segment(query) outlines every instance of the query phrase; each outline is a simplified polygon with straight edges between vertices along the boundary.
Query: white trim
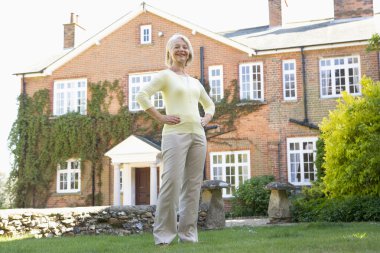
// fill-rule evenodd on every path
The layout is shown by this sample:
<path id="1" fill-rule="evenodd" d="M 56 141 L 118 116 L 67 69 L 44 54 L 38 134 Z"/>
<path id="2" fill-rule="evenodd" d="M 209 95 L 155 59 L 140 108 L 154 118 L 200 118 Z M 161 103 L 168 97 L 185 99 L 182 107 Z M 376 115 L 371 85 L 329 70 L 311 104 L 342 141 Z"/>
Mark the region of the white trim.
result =
<path id="1" fill-rule="evenodd" d="M 57 193 L 77 193 L 81 192 L 81 161 L 78 159 L 70 159 L 66 161 L 65 162 L 67 167 L 68 168 L 60 170 L 60 164 L 57 165 L 57 170 L 56 189 Z M 72 173 L 74 173 L 78 174 L 78 189 L 72 189 L 71 186 L 71 177 Z M 61 185 L 60 175 L 66 175 L 66 185 L 67 189 L 61 189 L 60 185 Z M 77 162 L 78 164 L 78 168 L 76 169 L 72 169 L 71 166 L 71 162 Z"/>
<path id="2" fill-rule="evenodd" d="M 140 106 L 137 102 L 136 99 L 137 93 L 141 90 L 143 86 L 149 83 L 154 77 L 154 75 L 158 72 L 147 72 L 143 73 L 137 73 L 139 74 L 132 73 L 129 75 L 128 84 L 128 107 L 131 112 L 134 112 L 142 110 Z M 165 106 L 163 99 L 163 96 L 161 92 L 158 92 L 151 97 L 151 101 L 155 108 L 158 109 L 163 109 Z M 160 105 L 162 102 L 162 106 L 156 105 L 155 104 L 156 100 Z M 145 78 L 150 79 L 144 81 Z M 137 91 L 133 92 L 132 93 L 133 89 Z M 136 81 L 138 78 L 138 82 Z"/>
<path id="3" fill-rule="evenodd" d="M 313 180 L 309 180 L 305 179 L 305 166 L 304 168 L 305 163 L 303 154 L 313 154 L 312 161 L 308 164 L 312 164 L 314 172 L 314 182 L 317 178 L 316 174 L 317 170 L 315 165 L 316 155 L 316 149 L 317 151 L 316 145 L 317 137 L 301 137 L 297 138 L 287 138 L 287 160 L 288 182 L 294 185 L 300 186 L 303 185 L 311 185 Z M 292 154 L 296 155 L 295 158 L 297 163 L 299 167 L 299 181 L 296 181 L 297 174 L 295 175 L 292 181 L 292 165 L 291 156 Z M 304 149 L 302 144 L 306 142 L 312 142 L 313 148 L 312 150 L 308 149 Z M 290 144 L 292 143 L 297 144 L 297 150 L 290 150 Z M 294 168 L 294 173 L 296 173 L 296 168 Z"/>
<path id="4" fill-rule="evenodd" d="M 328 57 L 319 59 L 319 80 L 320 96 L 322 99 L 329 98 L 337 98 L 342 96 L 342 90 L 338 94 L 336 93 L 337 89 L 336 78 L 334 69 L 344 70 L 345 73 L 344 78 L 344 85 L 345 91 L 352 95 L 361 95 L 361 86 L 360 82 L 361 76 L 361 70 L 360 55 L 350 55 L 346 56 Z M 349 76 L 348 69 L 350 68 L 357 69 L 358 72 L 356 76 L 358 79 L 357 84 L 359 91 L 356 93 L 351 93 L 349 85 Z M 332 95 L 327 94 L 323 94 L 324 89 L 322 89 L 322 82 L 328 80 L 322 77 L 323 71 L 328 71 L 331 76 L 330 76 L 332 88 Z M 357 63 L 353 63 L 349 64 L 347 62 L 349 58 L 357 59 Z M 334 60 L 343 60 L 345 63 L 336 65 Z M 331 65 L 326 65 L 322 66 L 322 62 L 328 63 L 326 62 L 329 61 Z"/>
<path id="5" fill-rule="evenodd" d="M 227 167 L 234 167 L 229 169 L 235 169 L 234 175 L 232 175 L 235 184 L 228 189 L 223 189 L 223 197 L 233 197 L 233 187 L 237 188 L 244 182 L 240 182 L 239 175 L 240 175 L 239 170 L 239 166 L 247 166 L 246 171 L 245 180 L 243 177 L 242 181 L 247 180 L 251 178 L 250 152 L 250 150 L 243 150 L 239 151 L 219 152 L 210 152 L 210 179 L 217 179 L 222 180 L 228 183 L 231 181 L 226 178 L 230 175 L 227 175 Z M 233 155 L 235 161 L 230 163 L 226 163 L 226 155 Z M 238 162 L 238 155 L 246 155 L 247 161 L 240 163 Z M 214 164 L 213 156 L 222 156 L 220 161 Z M 221 175 L 214 175 L 214 169 L 221 170 Z M 244 177 L 245 172 L 242 176 Z"/>
<path id="6" fill-rule="evenodd" d="M 118 206 L 121 204 L 120 201 L 120 194 L 121 190 L 120 185 L 120 174 L 121 176 L 120 164 L 115 163 L 114 165 L 113 163 L 114 171 L 114 180 L 113 184 L 114 188 L 113 195 L 113 204 L 114 206 Z"/>
<path id="7" fill-rule="evenodd" d="M 77 112 L 77 110 L 71 110 L 74 109 L 78 109 L 78 96 L 78 92 L 84 92 L 84 96 L 81 100 L 84 104 L 84 110 L 79 112 L 84 115 L 87 113 L 87 88 L 88 86 L 86 78 L 79 78 L 77 79 L 66 79 L 54 80 L 53 95 L 53 116 L 60 116 L 65 114 L 69 112 L 69 110 Z M 58 99 L 61 99 L 63 104 L 60 106 L 57 105 Z M 79 83 L 84 84 L 84 87 L 77 88 Z M 69 84 L 74 86 L 69 88 L 67 87 Z M 59 87 L 63 85 L 63 87 Z M 72 105 L 69 104 L 72 103 Z"/>
<path id="8" fill-rule="evenodd" d="M 140 28 L 140 42 L 142 45 L 151 44 L 152 42 L 152 25 L 141 25 Z M 145 34 L 145 31 L 148 31 L 149 34 Z M 146 41 L 145 38 L 147 35 L 148 39 Z"/>
<path id="9" fill-rule="evenodd" d="M 264 101 L 264 79 L 263 62 L 248 62 L 250 63 L 245 63 L 239 64 L 239 74 L 240 100 L 251 100 Z M 255 97 L 254 83 L 252 77 L 252 70 L 253 66 L 259 66 L 260 68 L 260 73 L 256 72 L 255 74 L 260 74 L 260 80 L 257 82 L 260 82 L 261 88 L 256 90 L 261 92 L 261 97 Z M 249 78 L 249 97 L 251 98 L 247 99 L 243 98 L 243 90 L 242 86 L 243 82 L 243 68 L 245 68 L 248 67 L 249 73 L 248 72 Z"/>
<path id="10" fill-rule="evenodd" d="M 297 77 L 296 79 L 297 74 L 296 61 L 295 59 L 290 59 L 286 60 L 283 60 L 282 63 L 282 75 L 283 83 L 282 81 L 283 93 L 283 99 L 286 101 L 292 101 L 297 100 Z M 295 94 L 294 97 L 286 97 L 286 91 L 287 91 L 285 87 L 286 82 L 292 83 L 291 82 L 291 81 L 285 81 L 286 75 L 290 75 L 289 76 L 293 75 L 294 79 L 293 81 L 294 83 L 294 90 Z M 290 70 L 285 70 L 285 64 L 292 64 L 294 65 L 294 69 Z M 293 89 L 289 89 L 290 91 Z"/>
<path id="11" fill-rule="evenodd" d="M 214 65 L 208 67 L 208 72 L 210 91 L 210 97 L 216 102 L 220 102 L 224 97 L 224 86 L 223 82 L 224 78 L 223 69 L 223 65 Z M 220 94 L 213 94 L 213 90 L 212 83 L 214 81 L 219 81 L 220 83 Z M 215 69 L 216 72 L 218 69 L 220 74 L 217 76 L 213 76 L 212 73 Z M 215 99 L 215 95 L 220 95 L 220 100 Z"/>

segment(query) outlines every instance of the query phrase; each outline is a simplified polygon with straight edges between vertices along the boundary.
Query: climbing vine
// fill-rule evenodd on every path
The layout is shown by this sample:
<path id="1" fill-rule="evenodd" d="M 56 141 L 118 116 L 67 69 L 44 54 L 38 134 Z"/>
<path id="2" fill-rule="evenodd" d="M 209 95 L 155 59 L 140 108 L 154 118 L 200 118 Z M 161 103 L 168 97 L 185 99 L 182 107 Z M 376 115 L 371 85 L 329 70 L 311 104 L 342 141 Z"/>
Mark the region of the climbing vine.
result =
<path id="1" fill-rule="evenodd" d="M 230 131 L 234 129 L 234 124 L 239 117 L 246 115 L 258 109 L 263 103 L 260 101 L 244 100 L 240 100 L 239 95 L 240 94 L 239 89 L 238 81 L 235 79 L 231 81 L 230 89 L 224 91 L 224 98 L 220 102 L 216 103 L 216 107 L 215 114 L 213 118 L 213 121 L 217 122 L 223 125 L 224 131 Z"/>
<path id="2" fill-rule="evenodd" d="M 57 165 L 71 158 L 78 158 L 83 162 L 88 161 L 91 166 L 91 175 L 96 185 L 92 184 L 94 191 L 86 197 L 87 204 L 97 205 L 102 204 L 101 177 L 104 153 L 133 133 L 141 135 L 150 136 L 154 139 L 159 139 L 161 132 L 161 125 L 154 120 L 144 112 L 131 113 L 124 104 L 125 99 L 124 93 L 117 80 L 113 82 L 106 81 L 89 84 L 89 93 L 92 98 L 88 100 L 86 116 L 73 112 L 57 117 L 51 117 L 49 91 L 45 89 L 37 91 L 31 98 L 24 93 L 18 98 L 19 106 L 18 115 L 9 135 L 9 146 L 14 158 L 10 179 L 13 183 L 12 193 L 17 207 L 44 207 L 48 198 L 53 176 L 56 172 Z M 224 126 L 223 131 L 233 128 L 236 119 L 255 110 L 262 103 L 242 101 L 238 98 L 239 92 L 237 80 L 232 80 L 231 89 L 225 91 L 225 98 L 216 104 L 216 111 L 213 121 Z M 120 108 L 117 113 L 109 113 L 113 104 Z"/>
<path id="3" fill-rule="evenodd" d="M 101 204 L 102 194 L 100 190 L 102 182 L 101 180 L 102 164 L 104 153 L 132 133 L 132 122 L 136 114 L 132 114 L 123 106 L 124 96 L 118 81 L 111 82 L 106 81 L 88 85 L 91 98 L 88 102 L 87 116 L 72 112 L 58 117 L 51 117 L 49 94 L 47 89 L 37 91 L 32 98 L 24 94 L 19 97 L 19 107 L 18 116 L 12 127 L 9 137 L 9 147 L 14 157 L 13 167 L 11 173 L 11 178 L 14 182 L 12 192 L 15 197 L 15 206 L 20 207 L 41 207 L 45 206 L 52 178 L 57 169 L 57 165 L 73 157 L 78 158 L 82 161 L 89 161 L 91 165 L 92 176 L 96 178 L 96 195 L 92 194 L 87 197 L 89 204 Z M 109 113 L 110 105 L 116 101 L 121 109 L 115 114 Z"/>

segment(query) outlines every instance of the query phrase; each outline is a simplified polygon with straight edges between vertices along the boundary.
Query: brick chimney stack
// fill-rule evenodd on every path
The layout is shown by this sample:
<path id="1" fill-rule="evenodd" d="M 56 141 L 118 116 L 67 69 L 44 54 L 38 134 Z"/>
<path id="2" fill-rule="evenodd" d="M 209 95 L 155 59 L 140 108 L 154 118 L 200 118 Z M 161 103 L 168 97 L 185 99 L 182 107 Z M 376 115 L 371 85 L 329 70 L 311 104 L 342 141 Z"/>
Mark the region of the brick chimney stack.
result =
<path id="1" fill-rule="evenodd" d="M 80 32 L 85 30 L 85 29 L 78 25 L 78 15 L 76 15 L 73 13 L 71 13 L 70 18 L 70 23 L 66 24 L 64 24 L 64 49 L 74 48 L 75 47 L 77 42 L 78 42 L 78 38 L 80 34 Z"/>
<path id="2" fill-rule="evenodd" d="M 269 14 L 269 26 L 272 27 L 278 26 L 282 26 L 282 15 L 281 4 L 281 0 L 268 0 Z"/>
<path id="3" fill-rule="evenodd" d="M 351 18 L 362 17 L 373 16 L 374 12 L 373 11 L 373 0 L 334 0 L 334 19 L 342 19 Z"/>

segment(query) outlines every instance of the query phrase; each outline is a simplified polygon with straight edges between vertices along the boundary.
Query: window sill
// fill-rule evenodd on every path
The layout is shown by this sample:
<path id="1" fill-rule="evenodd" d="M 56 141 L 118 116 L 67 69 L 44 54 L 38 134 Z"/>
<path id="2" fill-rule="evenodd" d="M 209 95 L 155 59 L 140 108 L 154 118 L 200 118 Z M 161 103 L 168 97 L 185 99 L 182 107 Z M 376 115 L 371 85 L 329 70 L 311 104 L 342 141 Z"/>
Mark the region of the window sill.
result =
<path id="1" fill-rule="evenodd" d="M 52 196 L 65 196 L 63 195 L 68 196 L 66 195 L 75 196 L 82 196 L 82 193 L 80 192 L 56 192 L 51 195 Z"/>

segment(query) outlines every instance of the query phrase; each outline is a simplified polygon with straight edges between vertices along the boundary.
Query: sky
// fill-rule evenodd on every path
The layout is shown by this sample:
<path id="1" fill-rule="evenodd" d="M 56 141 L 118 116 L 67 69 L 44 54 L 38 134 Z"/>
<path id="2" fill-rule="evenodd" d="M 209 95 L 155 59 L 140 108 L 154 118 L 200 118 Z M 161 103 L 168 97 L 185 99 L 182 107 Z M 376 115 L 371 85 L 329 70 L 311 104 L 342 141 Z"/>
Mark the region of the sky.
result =
<path id="1" fill-rule="evenodd" d="M 6 173 L 10 171 L 12 161 L 7 140 L 11 127 L 17 116 L 17 98 L 20 93 L 20 78 L 13 75 L 38 62 L 63 49 L 63 24 L 68 23 L 70 19 L 70 13 L 74 13 L 79 16 L 78 21 L 79 25 L 86 29 L 86 36 L 91 36 L 127 13 L 138 8 L 143 0 L 8 0 L 1 0 L 0 5 L 1 14 L 0 19 L 0 83 L 2 87 L 0 94 L 0 117 L 1 121 L 0 128 L 0 172 Z M 193 0 L 189 1 L 171 0 L 145 0 L 146 3 L 164 11 L 215 32 L 267 25 L 268 21 L 268 0 L 235 0 L 231 1 L 211 0 Z M 285 22 L 298 21 L 306 18 L 315 19 L 332 16 L 332 0 L 287 0 L 287 7 L 283 7 Z"/>

